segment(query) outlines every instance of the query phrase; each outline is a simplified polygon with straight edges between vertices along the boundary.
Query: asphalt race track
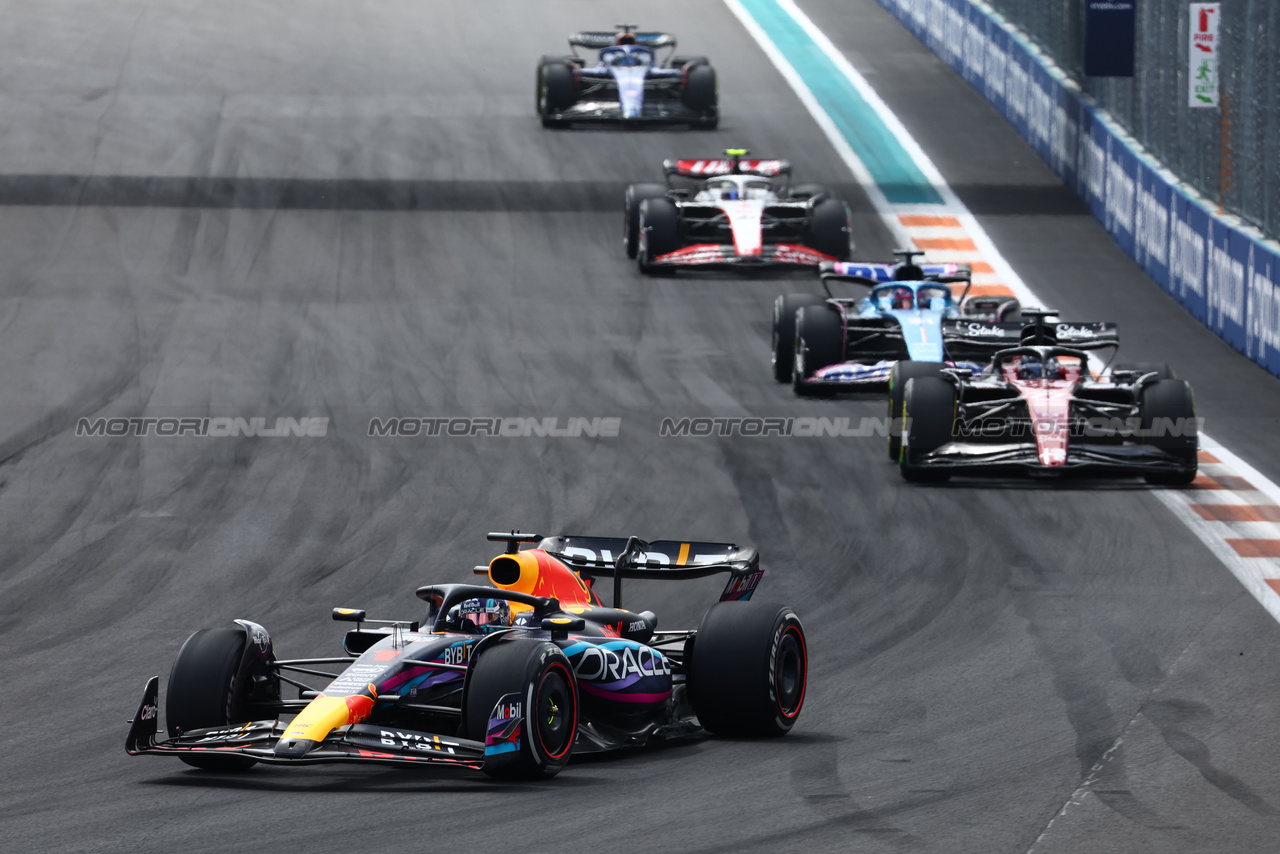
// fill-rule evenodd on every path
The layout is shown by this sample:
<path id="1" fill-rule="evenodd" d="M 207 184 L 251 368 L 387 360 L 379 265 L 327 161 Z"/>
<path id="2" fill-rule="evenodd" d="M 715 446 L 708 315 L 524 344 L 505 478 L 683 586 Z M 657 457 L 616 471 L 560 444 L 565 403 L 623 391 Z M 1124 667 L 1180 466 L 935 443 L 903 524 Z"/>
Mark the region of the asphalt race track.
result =
<path id="1" fill-rule="evenodd" d="M 658 180 L 663 157 L 712 155 L 729 145 L 795 161 L 798 180 L 835 183 L 854 205 L 860 256 L 888 257 L 888 234 L 804 108 L 722 2 L 542 0 L 103 3 L 47 0 L 0 3 L 0 193 L 0 633 L 1 847 L 9 851 L 480 850 L 653 852 L 842 851 L 1021 852 L 1263 851 L 1274 846 L 1280 802 L 1275 723 L 1280 627 L 1139 481 L 903 483 L 876 438 L 659 437 L 663 417 L 881 417 L 881 399 L 801 401 L 769 378 L 769 317 L 774 294 L 816 286 L 808 277 L 642 279 L 621 249 L 621 189 L 631 180 Z M 368 608 L 372 616 L 417 618 L 416 585 L 462 579 L 493 554 L 484 532 L 513 525 L 529 531 L 727 540 L 757 544 L 768 569 L 759 596 L 792 603 L 804 618 L 812 656 L 807 708 L 791 736 L 768 742 L 709 739 L 570 766 L 548 783 L 505 785 L 472 775 L 325 766 L 210 776 L 169 760 L 126 757 L 123 739 L 147 677 L 165 673 L 189 632 L 244 616 L 267 626 L 282 657 L 336 654 L 342 629 L 327 619 L 332 605 Z M 802 0 L 801 5 L 882 93 L 1032 288 L 1076 320 L 1119 320 L 1129 357 L 1167 360 L 1195 386 L 1208 431 L 1272 478 L 1280 477 L 1280 385 L 1197 324 L 1143 276 L 989 107 L 870 0 Z M 533 64 L 574 30 L 629 20 L 677 32 L 684 52 L 710 55 L 721 77 L 721 130 L 543 131 L 533 110 Z M 369 419 L 409 416 L 620 417 L 616 438 L 368 437 Z M 329 417 L 324 438 L 76 437 L 80 417 Z M 628 606 L 656 610 L 665 629 L 693 625 L 719 589 L 715 582 L 629 585 Z"/>

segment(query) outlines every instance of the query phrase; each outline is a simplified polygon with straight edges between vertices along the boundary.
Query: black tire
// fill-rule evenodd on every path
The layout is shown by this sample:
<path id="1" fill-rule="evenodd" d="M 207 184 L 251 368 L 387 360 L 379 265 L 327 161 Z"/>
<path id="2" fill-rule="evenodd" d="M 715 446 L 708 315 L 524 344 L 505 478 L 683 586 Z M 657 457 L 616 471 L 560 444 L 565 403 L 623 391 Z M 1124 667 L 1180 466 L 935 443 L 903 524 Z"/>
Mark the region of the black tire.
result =
<path id="1" fill-rule="evenodd" d="M 542 115 L 543 71 L 544 66 L 558 64 L 570 65 L 572 71 L 572 65 L 576 64 L 574 57 L 551 55 L 544 55 L 538 61 L 535 72 L 535 111 Z"/>
<path id="2" fill-rule="evenodd" d="M 840 313 L 835 308 L 825 305 L 801 307 L 795 315 L 795 349 L 793 357 L 792 374 L 793 388 L 798 395 L 806 395 L 814 391 L 803 383 L 819 369 L 838 363 L 843 360 L 843 325 Z"/>
<path id="3" fill-rule="evenodd" d="M 830 189 L 824 185 L 810 184 L 800 184 L 790 189 L 788 194 L 791 199 L 801 200 L 808 199 L 814 199 L 823 196 L 832 197 L 833 195 Z"/>
<path id="4" fill-rule="evenodd" d="M 535 779 L 553 776 L 567 764 L 572 752 L 580 711 L 578 691 L 570 662 L 559 648 L 551 643 L 515 640 L 501 642 L 482 651 L 478 656 L 468 677 L 463 713 L 467 737 L 484 742 L 491 712 L 500 699 L 507 694 L 519 694 L 523 703 L 520 748 L 502 765 L 486 764 L 482 770 L 489 776 L 512 779 Z"/>
<path id="5" fill-rule="evenodd" d="M 189 637 L 180 650 L 170 671 L 166 702 L 166 718 L 169 735 L 174 738 L 181 733 L 197 729 L 246 723 L 249 719 L 242 686 L 236 684 L 245 647 L 245 632 L 239 628 L 217 628 L 198 631 Z M 197 768 L 213 771 L 241 771 L 256 764 L 254 759 L 236 756 L 179 755 L 182 762 Z"/>
<path id="6" fill-rule="evenodd" d="M 716 109 L 718 102 L 718 86 L 715 69 L 709 65 L 695 65 L 687 71 L 682 89 L 682 101 L 689 109 L 702 113 L 710 112 Z"/>
<path id="7" fill-rule="evenodd" d="M 951 440 L 954 428 L 956 407 L 956 389 L 951 383 L 939 377 L 924 376 L 908 380 L 904 389 L 904 413 L 909 422 L 899 462 L 900 471 L 905 480 L 916 482 L 941 482 L 949 479 L 951 473 L 945 469 L 931 468 L 917 464 L 925 454 L 937 449 Z"/>
<path id="8" fill-rule="evenodd" d="M 576 78 L 572 66 L 564 62 L 552 62 L 540 66 L 540 80 L 538 102 L 538 109 L 544 127 L 561 127 L 568 123 L 564 120 L 556 118 L 554 111 L 571 107 L 577 100 Z"/>
<path id="9" fill-rule="evenodd" d="M 638 227 L 639 231 L 637 257 L 637 262 L 641 273 L 654 274 L 668 271 L 662 268 L 655 268 L 651 263 L 651 259 L 679 249 L 679 215 L 675 204 L 666 198 L 645 199 L 639 204 Z"/>
<path id="10" fill-rule="evenodd" d="M 823 297 L 811 294 L 787 294 L 778 296 L 775 301 L 773 311 L 771 364 L 774 378 L 779 384 L 791 381 L 795 349 L 796 312 L 802 307 L 823 305 L 826 301 Z"/>
<path id="11" fill-rule="evenodd" d="M 674 68 L 682 68 L 686 65 L 702 65 L 709 66 L 710 62 L 708 58 L 704 56 L 691 56 L 687 57 L 677 56 L 673 56 L 669 62 L 669 67 Z"/>
<path id="12" fill-rule="evenodd" d="M 1158 380 L 1176 379 L 1176 375 L 1170 365 L 1166 363 L 1150 362 L 1132 362 L 1130 363 L 1118 363 L 1113 367 L 1112 371 L 1134 371 L 1143 374 L 1155 372 Z"/>
<path id="13" fill-rule="evenodd" d="M 628 186 L 624 196 L 624 241 L 627 257 L 631 259 L 636 258 L 638 247 L 639 225 L 639 206 L 645 199 L 662 198 L 666 196 L 667 189 L 664 185 L 656 184 L 633 184 Z"/>
<path id="14" fill-rule="evenodd" d="M 901 425 L 904 418 L 904 394 L 906 383 L 913 378 L 929 376 L 940 377 L 944 366 L 938 363 L 911 361 L 901 361 L 896 363 L 890 371 L 888 395 L 888 415 L 889 419 L 888 455 L 890 460 L 898 463 L 901 453 Z M 896 426 L 893 419 L 899 419 Z"/>
<path id="15" fill-rule="evenodd" d="M 810 235 L 809 244 L 812 249 L 832 257 L 839 261 L 848 260 L 850 253 L 850 217 L 848 208 L 843 202 L 834 198 L 824 198 L 815 205 L 810 225 Z"/>
<path id="16" fill-rule="evenodd" d="M 689 698 L 702 727 L 717 735 L 769 737 L 786 734 L 794 725 L 803 706 L 807 680 L 807 651 L 804 632 L 797 615 L 788 607 L 758 602 L 719 602 L 705 613 L 689 651 Z"/>
<path id="17" fill-rule="evenodd" d="M 1146 473 L 1145 478 L 1149 483 L 1164 485 L 1187 485 L 1195 479 L 1198 466 L 1198 431 L 1195 427 L 1194 394 L 1188 382 L 1176 379 L 1162 379 L 1144 386 L 1141 393 L 1141 426 L 1145 442 L 1169 453 L 1180 461 L 1182 468 L 1178 470 Z"/>

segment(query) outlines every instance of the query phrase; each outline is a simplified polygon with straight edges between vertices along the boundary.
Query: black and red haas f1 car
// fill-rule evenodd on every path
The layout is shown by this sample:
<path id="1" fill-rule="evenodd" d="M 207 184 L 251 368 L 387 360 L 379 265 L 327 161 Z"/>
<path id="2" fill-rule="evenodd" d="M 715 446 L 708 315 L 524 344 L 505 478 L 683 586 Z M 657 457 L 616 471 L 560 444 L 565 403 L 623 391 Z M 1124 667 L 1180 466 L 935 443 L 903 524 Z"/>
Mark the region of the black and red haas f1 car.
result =
<path id="1" fill-rule="evenodd" d="M 898 461 L 902 475 L 910 481 L 944 481 L 954 473 L 1006 473 L 1017 470 L 1046 477 L 1086 469 L 1106 474 L 1139 475 L 1154 484 L 1188 484 L 1197 473 L 1199 425 L 1190 384 L 1175 377 L 1168 365 L 1158 363 L 1104 364 L 1095 371 L 1090 358 L 1100 349 L 1116 350 L 1119 342 L 1114 323 L 1049 323 L 1050 312 L 1023 310 L 1023 317 L 1034 321 L 1022 331 L 1022 345 L 998 350 L 982 372 L 908 361 L 900 411 L 889 414 L 904 419 L 900 445 L 890 442 L 890 456 Z"/>
<path id="2" fill-rule="evenodd" d="M 417 589 L 428 608 L 421 621 L 369 621 L 362 610 L 334 609 L 333 618 L 357 624 L 344 638 L 342 656 L 285 660 L 276 657 L 272 638 L 261 625 L 238 619 L 236 627 L 198 630 L 182 646 L 170 673 L 165 708 L 169 738 L 158 741 L 159 677 L 150 680 L 125 742 L 130 755 L 173 755 L 190 765 L 207 770 L 240 770 L 259 762 L 289 765 L 331 762 L 357 762 L 446 766 L 480 770 L 492 776 L 544 777 L 556 774 L 574 754 L 610 751 L 700 732 L 742 736 L 776 736 L 791 730 L 804 704 L 808 662 L 804 630 L 792 609 L 750 601 L 763 574 L 756 551 L 731 544 L 565 536 L 547 537 L 490 533 L 489 540 L 507 540 L 507 551 L 475 571 L 488 577 L 490 585 L 442 584 Z M 621 604 L 623 579 L 686 579 L 728 574 L 721 600 L 706 611 L 697 630 L 659 631 L 655 613 L 626 611 Z M 603 605 L 595 591 L 597 579 L 612 579 L 612 606 Z"/>
<path id="3" fill-rule="evenodd" d="M 821 263 L 847 260 L 851 251 L 851 214 L 847 204 L 821 185 L 790 185 L 791 164 L 784 160 L 749 160 L 747 149 L 727 149 L 723 160 L 668 160 L 662 165 L 667 184 L 632 184 L 625 190 L 623 242 L 628 256 L 636 259 L 642 273 L 671 273 L 680 268 L 758 268 L 772 266 L 815 267 Z M 677 186 L 681 178 L 688 187 Z"/>

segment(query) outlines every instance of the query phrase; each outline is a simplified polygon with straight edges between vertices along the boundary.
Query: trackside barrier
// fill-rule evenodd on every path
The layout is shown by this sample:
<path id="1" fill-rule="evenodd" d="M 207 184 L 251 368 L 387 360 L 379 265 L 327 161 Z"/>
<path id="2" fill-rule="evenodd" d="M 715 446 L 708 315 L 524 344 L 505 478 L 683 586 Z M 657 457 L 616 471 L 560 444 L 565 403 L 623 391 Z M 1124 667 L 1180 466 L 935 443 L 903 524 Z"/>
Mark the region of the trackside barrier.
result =
<path id="1" fill-rule="evenodd" d="M 1168 293 L 1221 338 L 1275 375 L 1280 377 L 1280 246 L 1230 216 L 1223 217 L 1144 152 L 1134 139 L 1115 125 L 1048 59 L 983 5 L 972 0 L 877 0 L 921 41 L 975 88 L 1011 123 L 1066 185 L 1076 192 L 1122 248 Z"/>

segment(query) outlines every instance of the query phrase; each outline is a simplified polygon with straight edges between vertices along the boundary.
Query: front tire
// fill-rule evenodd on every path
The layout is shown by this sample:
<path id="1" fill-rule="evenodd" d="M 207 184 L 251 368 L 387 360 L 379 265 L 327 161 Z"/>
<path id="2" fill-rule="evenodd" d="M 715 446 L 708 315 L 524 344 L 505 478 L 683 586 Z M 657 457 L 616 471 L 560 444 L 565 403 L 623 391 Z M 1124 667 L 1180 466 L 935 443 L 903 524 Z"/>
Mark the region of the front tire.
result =
<path id="1" fill-rule="evenodd" d="M 1150 483 L 1160 485 L 1186 485 L 1195 480 L 1198 467 L 1198 425 L 1195 421 L 1194 395 L 1188 382 L 1176 379 L 1160 379 L 1143 387 L 1141 403 L 1141 425 L 1145 442 L 1161 449 L 1179 461 L 1181 465 L 1179 470 L 1145 473 L 1144 478 Z M 1164 365 L 1148 366 L 1146 370 L 1169 369 Z"/>
<path id="2" fill-rule="evenodd" d="M 246 723 L 250 720 L 244 699 L 244 686 L 237 684 L 246 638 L 243 629 L 217 628 L 198 631 L 189 637 L 178 653 L 169 676 L 166 704 L 166 720 L 170 738 L 192 730 Z M 237 756 L 180 755 L 181 761 L 196 768 L 213 771 L 240 771 L 255 765 L 255 760 Z"/>
<path id="3" fill-rule="evenodd" d="M 637 255 L 639 242 L 639 208 L 641 203 L 648 199 L 659 199 L 665 197 L 667 190 L 665 186 L 657 184 L 633 184 L 628 186 L 624 196 L 624 244 L 628 258 L 635 259 Z"/>
<path id="4" fill-rule="evenodd" d="M 795 350 L 796 324 L 796 312 L 801 308 L 808 306 L 819 306 L 825 304 L 825 298 L 812 294 L 787 294 L 778 296 L 775 301 L 773 311 L 771 365 L 774 378 L 779 384 L 791 381 Z"/>
<path id="5" fill-rule="evenodd" d="M 926 376 L 941 377 L 943 366 L 938 363 L 911 361 L 901 361 L 894 364 L 889 376 L 888 415 L 889 419 L 888 456 L 891 461 L 898 462 L 900 457 L 902 444 L 901 425 L 905 423 L 904 404 L 904 395 L 906 383 L 913 378 Z M 899 419 L 898 424 L 899 428 L 898 433 L 894 431 L 894 419 Z"/>
<path id="6" fill-rule="evenodd" d="M 509 694 L 519 694 L 523 705 L 519 749 L 496 760 L 487 759 L 482 771 L 492 777 L 512 779 L 538 779 L 554 776 L 566 765 L 572 752 L 579 718 L 579 696 L 571 665 L 562 651 L 552 643 L 507 640 L 480 653 L 469 674 L 463 708 L 467 737 L 484 742 L 491 713 L 500 699 Z"/>
<path id="7" fill-rule="evenodd" d="M 919 463 L 926 455 L 950 441 L 953 434 L 956 410 L 956 388 L 949 382 L 936 376 L 925 376 L 907 380 L 904 392 L 904 414 L 909 423 L 899 461 L 901 477 L 912 482 L 942 482 L 950 479 L 950 472 L 944 468 L 932 468 Z"/>
<path id="8" fill-rule="evenodd" d="M 564 127 L 568 122 L 557 117 L 556 113 L 573 105 L 577 99 L 576 77 L 572 66 L 565 62 L 549 62 L 539 66 L 540 83 L 539 88 L 538 107 L 543 126 L 550 128 Z"/>
<path id="9" fill-rule="evenodd" d="M 713 734 L 729 736 L 780 736 L 790 731 L 802 710 L 807 682 L 807 649 L 804 631 L 796 613 L 788 607 L 756 602 L 719 602 L 704 615 L 689 651 L 689 698 L 701 725 Z"/>
<path id="10" fill-rule="evenodd" d="M 795 317 L 795 349 L 792 368 L 793 387 L 797 395 L 804 396 L 813 393 L 813 389 L 804 382 L 822 368 L 839 363 L 843 358 L 843 323 L 841 315 L 835 308 L 827 305 L 801 307 Z"/>
<path id="11" fill-rule="evenodd" d="M 655 274 L 668 271 L 663 268 L 654 266 L 653 260 L 679 248 L 679 215 L 675 204 L 666 198 L 645 199 L 639 204 L 637 264 L 643 274 Z"/>

